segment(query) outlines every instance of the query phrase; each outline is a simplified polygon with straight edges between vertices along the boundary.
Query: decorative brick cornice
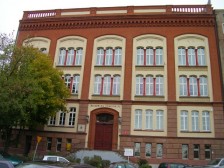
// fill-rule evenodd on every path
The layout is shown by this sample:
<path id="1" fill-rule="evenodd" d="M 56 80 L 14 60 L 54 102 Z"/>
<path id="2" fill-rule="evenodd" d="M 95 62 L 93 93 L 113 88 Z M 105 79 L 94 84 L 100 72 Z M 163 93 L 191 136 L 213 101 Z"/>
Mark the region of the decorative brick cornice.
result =
<path id="1" fill-rule="evenodd" d="M 115 28 L 120 27 L 118 28 L 125 27 L 172 27 L 187 27 L 185 26 L 194 27 L 210 27 L 215 25 L 215 17 L 212 15 L 185 15 L 170 15 L 166 16 L 166 15 L 161 16 L 156 15 L 134 16 L 127 16 L 121 15 L 123 16 L 103 16 L 99 17 L 95 16 L 78 18 L 80 17 L 56 18 L 34 19 L 24 20 L 20 20 L 19 31 L 44 30 L 57 29 L 69 29 L 92 28 Z"/>

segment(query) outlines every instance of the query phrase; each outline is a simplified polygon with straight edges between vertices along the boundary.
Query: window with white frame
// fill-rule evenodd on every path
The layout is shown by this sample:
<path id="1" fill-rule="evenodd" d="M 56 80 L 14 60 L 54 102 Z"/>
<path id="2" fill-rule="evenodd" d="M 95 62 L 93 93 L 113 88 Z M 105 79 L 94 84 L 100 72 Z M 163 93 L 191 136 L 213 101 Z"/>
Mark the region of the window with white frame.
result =
<path id="1" fill-rule="evenodd" d="M 122 59 L 122 48 L 118 47 L 116 49 L 115 47 L 115 51 L 114 62 L 115 67 L 116 66 L 121 65 Z"/>
<path id="2" fill-rule="evenodd" d="M 163 154 L 163 144 L 157 144 L 156 147 L 156 157 L 158 158 L 162 158 Z"/>
<path id="3" fill-rule="evenodd" d="M 152 131 L 153 127 L 153 110 L 146 110 L 146 129 L 151 129 Z"/>
<path id="4" fill-rule="evenodd" d="M 199 112 L 197 111 L 192 111 L 191 113 L 192 127 L 192 131 L 199 131 Z"/>
<path id="5" fill-rule="evenodd" d="M 47 48 L 43 47 L 44 48 L 40 48 L 40 52 L 44 53 L 45 55 L 47 52 Z"/>
<path id="6" fill-rule="evenodd" d="M 202 127 L 203 131 L 210 131 L 211 130 L 210 125 L 210 113 L 207 111 L 203 111 L 202 114 Z"/>
<path id="7" fill-rule="evenodd" d="M 64 48 L 60 48 L 59 50 L 59 54 L 58 65 L 64 65 L 65 61 L 66 53 L 66 49 Z"/>
<path id="8" fill-rule="evenodd" d="M 65 74 L 64 78 L 64 82 L 68 89 L 69 88 L 70 90 L 71 84 L 71 75 L 69 74 Z"/>
<path id="9" fill-rule="evenodd" d="M 81 65 L 82 63 L 83 52 L 83 48 L 77 48 L 75 57 L 75 61 L 74 65 Z"/>
<path id="10" fill-rule="evenodd" d="M 163 124 L 164 122 L 164 112 L 161 110 L 157 110 L 156 113 L 156 129 L 159 130 L 163 130 L 164 128 Z"/>
<path id="11" fill-rule="evenodd" d="M 181 119 L 180 118 L 181 121 L 181 131 L 188 131 L 188 112 L 183 110 L 182 112 L 181 110 L 181 117 L 180 115 Z"/>
<path id="12" fill-rule="evenodd" d="M 115 75 L 113 79 L 113 93 L 111 94 L 115 95 L 119 95 L 120 93 L 120 76 L 116 75 Z"/>
<path id="13" fill-rule="evenodd" d="M 94 94 L 97 95 L 120 95 L 120 76 L 118 75 L 114 75 L 113 77 L 109 75 L 105 75 L 103 78 L 101 75 L 97 75 L 95 76 L 94 85 Z"/>
<path id="14" fill-rule="evenodd" d="M 154 79 L 152 75 L 147 75 L 145 79 L 142 75 L 137 75 L 136 78 L 136 96 L 149 96 L 160 96 L 164 95 L 164 81 L 163 76 L 157 75 Z"/>
<path id="15" fill-rule="evenodd" d="M 203 96 L 208 96 L 208 90 L 207 77 L 203 76 L 201 76 L 199 80 L 200 86 L 200 95 Z"/>
<path id="16" fill-rule="evenodd" d="M 135 129 L 142 129 L 142 110 L 140 109 L 136 109 L 135 112 Z"/>
<path id="17" fill-rule="evenodd" d="M 198 89 L 197 78 L 195 76 L 191 76 L 189 79 L 189 84 L 190 88 L 189 86 L 190 92 L 190 96 L 198 96 Z"/>
<path id="18" fill-rule="evenodd" d="M 182 144 L 182 159 L 188 159 L 188 145 L 186 144 Z"/>
<path id="19" fill-rule="evenodd" d="M 60 112 L 59 115 L 59 125 L 64 126 L 65 124 L 66 113 L 64 112 Z"/>
<path id="20" fill-rule="evenodd" d="M 193 151 L 194 149 L 194 159 L 199 159 L 200 153 L 200 146 L 201 145 L 197 144 L 192 145 L 194 146 Z"/>
<path id="21" fill-rule="evenodd" d="M 66 65 L 72 65 L 74 60 L 74 48 L 69 48 L 68 51 L 66 59 Z"/>
<path id="22" fill-rule="evenodd" d="M 137 142 L 135 142 L 134 145 L 134 156 L 140 156 L 140 154 L 141 150 L 140 152 L 141 147 L 141 143 Z"/>
<path id="23" fill-rule="evenodd" d="M 183 47 L 179 47 L 178 50 L 178 60 L 179 66 L 206 66 L 205 50 L 204 47 L 200 47 L 196 48 L 192 47 L 185 48 Z"/>
<path id="24" fill-rule="evenodd" d="M 56 116 L 50 116 L 49 120 L 48 125 L 55 125 L 56 121 Z"/>
<path id="25" fill-rule="evenodd" d="M 142 47 L 137 47 L 137 48 L 136 65 L 139 66 L 159 66 L 163 65 L 163 48 L 161 47 L 157 47 L 154 49 L 151 47 L 144 48 Z"/>
<path id="26" fill-rule="evenodd" d="M 180 96 L 187 96 L 188 94 L 187 89 L 188 91 L 187 84 L 187 78 L 183 76 L 180 76 L 179 80 L 180 88 L 179 86 L 180 92 Z"/>
<path id="27" fill-rule="evenodd" d="M 109 47 L 105 49 L 101 47 L 99 47 L 98 49 L 97 47 L 96 63 L 96 65 L 101 66 L 116 66 L 121 65 L 122 57 L 122 48 L 120 47 L 113 48 Z"/>
<path id="28" fill-rule="evenodd" d="M 72 86 L 71 93 L 74 94 L 78 94 L 79 89 L 80 75 L 77 74 L 73 76 Z"/>
<path id="29" fill-rule="evenodd" d="M 107 75 L 105 77 L 104 75 L 103 82 L 103 95 L 110 95 L 111 85 L 111 76 Z"/>
<path id="30" fill-rule="evenodd" d="M 145 156 L 147 157 L 151 157 L 152 151 L 151 153 L 152 149 L 152 144 L 150 143 L 146 143 L 145 146 Z"/>
<path id="31" fill-rule="evenodd" d="M 179 78 L 179 82 L 180 96 L 199 96 L 203 97 L 204 96 L 208 96 L 208 81 L 206 76 L 201 76 L 198 78 L 195 76 L 190 76 L 190 78 L 188 78 L 185 76 L 180 76 Z"/>
<path id="32" fill-rule="evenodd" d="M 100 75 L 96 75 L 95 77 L 94 84 L 94 94 L 99 95 L 100 95 L 101 90 L 102 78 Z"/>
<path id="33" fill-rule="evenodd" d="M 76 108 L 75 107 L 71 107 L 69 113 L 69 120 L 68 125 L 70 126 L 74 126 L 75 124 L 76 110 Z"/>

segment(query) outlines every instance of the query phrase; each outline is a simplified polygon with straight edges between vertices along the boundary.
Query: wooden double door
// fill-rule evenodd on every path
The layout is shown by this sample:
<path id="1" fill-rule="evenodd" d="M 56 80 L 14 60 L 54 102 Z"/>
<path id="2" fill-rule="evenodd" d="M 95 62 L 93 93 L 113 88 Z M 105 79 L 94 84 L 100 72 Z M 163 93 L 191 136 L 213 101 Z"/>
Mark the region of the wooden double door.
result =
<path id="1" fill-rule="evenodd" d="M 109 122 L 105 121 L 100 121 L 99 119 L 97 123 L 96 121 L 95 130 L 95 138 L 94 149 L 101 150 L 112 150 L 112 146 L 113 130 L 113 122 L 111 122 L 111 119 Z M 100 116 L 99 117 L 100 119 Z"/>

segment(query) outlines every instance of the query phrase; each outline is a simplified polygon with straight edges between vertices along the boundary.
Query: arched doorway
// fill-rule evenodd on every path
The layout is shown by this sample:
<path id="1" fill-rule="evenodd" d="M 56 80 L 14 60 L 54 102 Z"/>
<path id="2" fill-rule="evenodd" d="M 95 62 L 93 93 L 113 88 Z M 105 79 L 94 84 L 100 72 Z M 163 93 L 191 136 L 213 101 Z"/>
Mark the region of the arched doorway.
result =
<path id="1" fill-rule="evenodd" d="M 90 118 L 89 133 L 88 148 L 92 149 L 103 150 L 116 150 L 117 148 L 118 134 L 118 116 L 119 118 L 118 112 L 112 109 L 106 108 L 101 108 L 95 110 L 90 113 Z"/>
<path id="2" fill-rule="evenodd" d="M 95 134 L 95 138 L 94 149 L 105 150 L 112 150 L 112 143 L 113 125 L 113 120 L 114 116 L 110 114 L 105 113 L 101 113 L 101 114 L 96 115 L 96 119 Z"/>

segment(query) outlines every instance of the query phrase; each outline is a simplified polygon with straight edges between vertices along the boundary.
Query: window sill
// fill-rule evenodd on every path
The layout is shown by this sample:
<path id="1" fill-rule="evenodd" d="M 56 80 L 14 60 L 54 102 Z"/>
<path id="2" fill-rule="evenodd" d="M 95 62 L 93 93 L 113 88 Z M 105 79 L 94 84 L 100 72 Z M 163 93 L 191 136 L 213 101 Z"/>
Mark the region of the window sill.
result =
<path id="1" fill-rule="evenodd" d="M 68 128 L 75 128 L 75 126 L 67 126 L 55 125 L 47 125 L 47 127 L 55 127 Z"/>
<path id="2" fill-rule="evenodd" d="M 182 133 L 213 133 L 210 131 L 179 131 Z"/>
<path id="3" fill-rule="evenodd" d="M 137 67 L 164 67 L 164 65 L 134 65 Z"/>
<path id="4" fill-rule="evenodd" d="M 56 65 L 56 67 L 81 67 L 83 65 Z"/>
<path id="5" fill-rule="evenodd" d="M 122 65 L 94 65 L 94 67 L 122 67 Z"/>
<path id="6" fill-rule="evenodd" d="M 151 132 L 164 132 L 164 130 L 157 130 L 145 129 L 146 130 L 140 129 L 134 129 L 134 131 L 138 131 Z"/>
<path id="7" fill-rule="evenodd" d="M 93 94 L 92 97 L 93 100 L 120 100 L 120 95 L 99 95 Z"/>
<path id="8" fill-rule="evenodd" d="M 165 101 L 165 97 L 163 96 L 149 96 L 135 95 L 134 100 L 137 101 Z"/>

